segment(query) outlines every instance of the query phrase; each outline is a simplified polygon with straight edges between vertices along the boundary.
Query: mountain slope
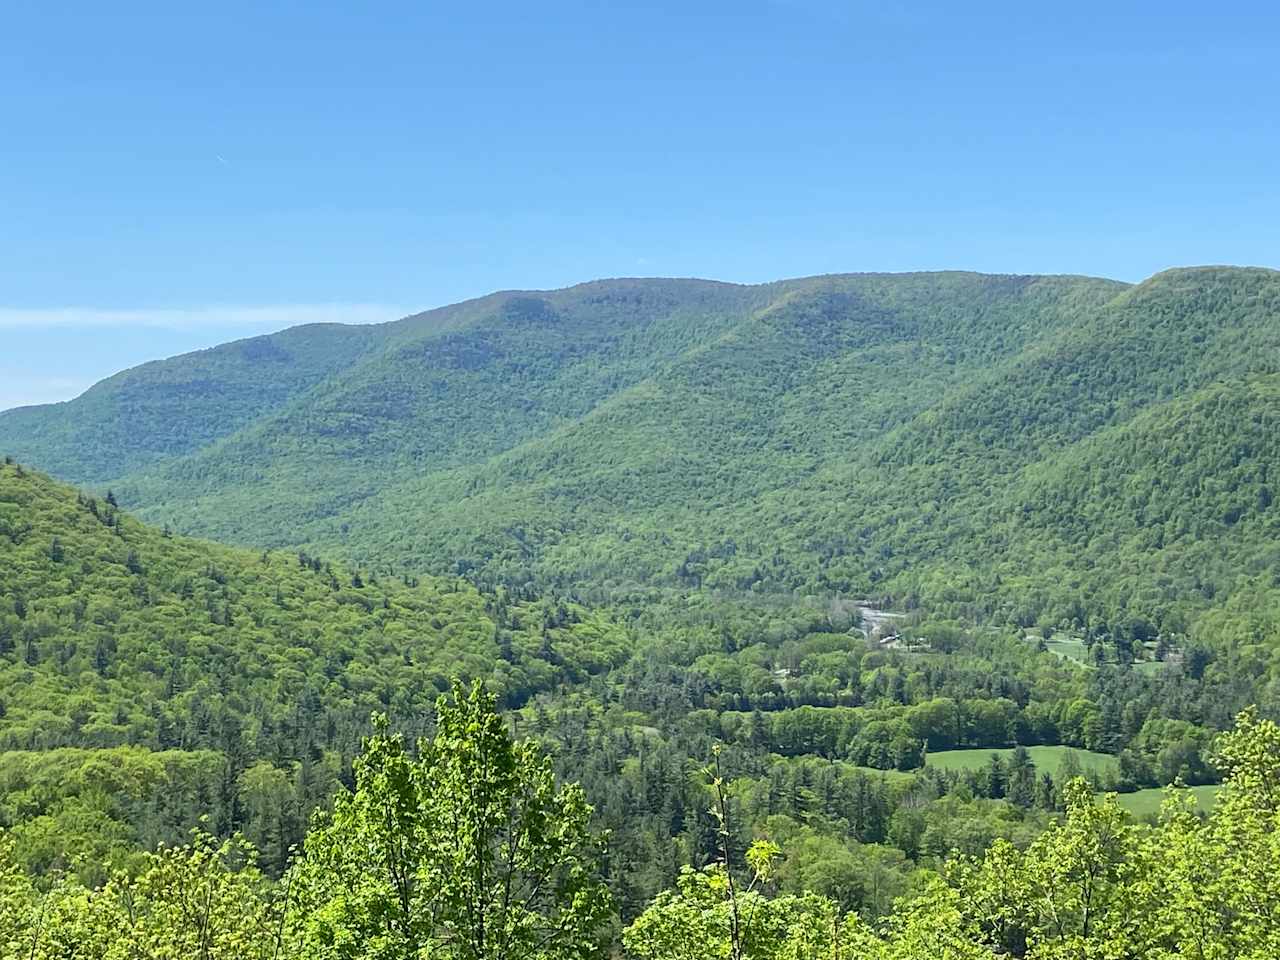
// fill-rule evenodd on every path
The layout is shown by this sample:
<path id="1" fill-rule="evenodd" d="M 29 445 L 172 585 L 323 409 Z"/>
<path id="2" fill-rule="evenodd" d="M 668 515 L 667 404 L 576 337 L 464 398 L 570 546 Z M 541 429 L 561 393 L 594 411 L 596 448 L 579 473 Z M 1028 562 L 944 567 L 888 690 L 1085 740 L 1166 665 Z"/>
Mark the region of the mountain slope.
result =
<path id="1" fill-rule="evenodd" d="M 1178 548 L 1177 577 L 1142 568 L 1141 558 L 1164 548 L 1130 532 L 1103 484 L 1082 500 L 1072 492 L 1094 476 L 1156 477 L 1178 491 L 1185 530 L 1216 530 L 1225 508 L 1201 475 L 1244 426 L 1209 430 L 1201 413 L 1218 408 L 1235 418 L 1269 415 L 1269 378 L 1280 371 L 1280 274 L 1262 269 L 1202 268 L 1168 271 L 1134 287 L 1087 278 L 986 276 L 959 273 L 817 277 L 752 287 L 694 281 L 602 281 L 560 291 L 498 294 L 385 326 L 352 362 L 211 441 L 117 476 L 117 490 L 146 517 L 217 538 L 263 545 L 315 544 L 361 562 L 469 575 L 490 581 L 583 587 L 632 582 L 737 590 L 883 593 L 1026 621 L 1063 616 L 1081 626 L 1133 614 L 1159 620 L 1180 604 L 1209 604 L 1231 592 L 1234 575 L 1252 569 L 1271 514 L 1222 533 L 1223 551 L 1191 598 L 1179 597 L 1198 552 Z M 1087 551 L 1073 550 L 1053 503 L 1092 518 Z M 1273 447 L 1258 442 L 1248 457 L 1259 476 L 1280 468 Z M 14 420 L 0 416 L 0 448 L 15 443 Z"/>
<path id="2" fill-rule="evenodd" d="M 421 563 L 442 556 L 517 578 L 526 574 L 584 582 L 602 576 L 669 580 L 690 552 L 733 539 L 738 550 L 769 553 L 787 506 L 760 516 L 752 506 L 763 496 L 788 497 L 819 469 L 860 459 L 881 436 L 988 367 L 993 357 L 1073 321 L 1082 305 L 1097 306 L 1116 292 L 1114 287 L 1066 278 L 993 278 L 970 275 L 931 275 L 914 277 L 826 278 L 789 293 L 713 344 L 683 356 L 654 378 L 601 404 L 587 417 L 482 464 L 410 481 L 362 504 L 349 516 L 352 548 L 376 556 L 398 556 Z M 389 521 L 408 510 L 431 521 L 411 527 Z M 546 550 L 555 555 L 544 569 L 527 567 Z"/>
<path id="3" fill-rule="evenodd" d="M 186 454 L 233 432 L 329 376 L 353 364 L 376 342 L 378 328 L 318 323 L 243 340 L 168 360 L 149 363 L 105 379 L 71 402 L 14 409 L 0 413 L 0 434 L 5 452 L 23 462 L 34 463 L 72 482 L 107 482 L 159 460 Z"/>
<path id="4" fill-rule="evenodd" d="M 552 672 L 537 651 L 546 641 L 541 610 L 527 603 L 499 625 L 491 598 L 458 581 L 378 578 L 301 554 L 251 552 L 178 537 L 147 527 L 105 501 L 87 497 L 14 463 L 0 464 L 0 687 L 6 698 L 0 717 L 0 748 L 47 748 L 62 745 L 173 747 L 213 746 L 222 721 L 255 726 L 256 752 L 267 753 L 283 726 L 296 726 L 298 706 L 315 699 L 342 705 L 307 721 L 322 745 L 354 747 L 371 711 L 393 708 L 405 717 L 428 708 L 453 675 L 491 676 L 510 701 L 517 702 L 548 683 L 597 669 L 601 663 L 571 654 L 575 617 L 563 615 L 564 647 Z M 92 699 L 76 699 L 90 680 Z"/>
<path id="5" fill-rule="evenodd" d="M 629 644 L 621 627 L 576 605 L 485 595 L 459 580 L 376 577 L 305 554 L 253 552 L 182 538 L 146 526 L 115 507 L 8 461 L 0 465 L 0 830 L 17 824 L 32 865 L 45 870 L 77 852 L 106 860 L 161 841 L 180 842 L 203 814 L 219 832 L 248 828 L 279 868 L 303 830 L 310 810 L 329 799 L 367 730 L 371 712 L 385 712 L 399 728 L 421 733 L 451 676 L 484 677 L 509 706 L 519 706 L 536 693 L 583 681 L 623 660 Z M 70 838 L 102 845 L 92 851 L 69 849 Z"/>
<path id="6" fill-rule="evenodd" d="M 481 461 L 588 413 L 597 403 L 651 375 L 688 346 L 715 335 L 737 319 L 752 290 L 698 281 L 663 281 L 655 284 L 619 282 L 584 286 L 541 296 L 510 294 L 487 299 L 462 329 L 421 333 L 413 321 L 404 321 L 384 351 L 351 369 L 341 380 L 329 381 L 215 446 L 123 484 L 124 493 L 153 517 L 167 516 L 160 504 L 201 533 L 242 542 L 288 543 L 318 539 L 306 526 L 313 521 L 341 517 L 353 505 L 400 479 Z M 224 503 L 227 489 L 249 490 L 235 515 L 203 516 L 197 506 L 202 495 Z"/>
<path id="7" fill-rule="evenodd" d="M 845 471 L 832 467 L 789 496 L 813 522 L 800 528 L 811 537 L 822 537 L 823 527 L 839 533 L 828 545 L 832 551 L 849 546 L 845 532 L 857 529 L 854 559 L 844 566 L 853 574 L 872 565 L 886 578 L 922 562 L 964 558 L 976 566 L 989 565 L 991 550 L 1003 548 L 987 534 L 1014 501 L 1019 474 L 1050 458 L 1092 456 L 1099 452 L 1086 446 L 1074 454 L 1071 447 L 1218 382 L 1241 384 L 1253 377 L 1280 373 L 1280 273 L 1256 270 L 1212 269 L 1168 272 L 1126 292 L 1083 323 L 1059 333 L 948 395 L 909 423 L 882 438 L 865 462 Z M 1170 460 L 1168 470 L 1194 481 L 1189 463 Z M 1124 461 L 1104 462 L 1103 470 L 1127 473 Z M 1028 526 L 1023 533 L 1034 538 L 1042 529 Z"/>
<path id="8" fill-rule="evenodd" d="M 690 467 L 664 501 L 689 502 L 701 513 L 704 494 L 740 499 L 736 480 L 750 478 L 750 490 L 777 489 L 858 447 L 928 405 L 930 390 L 907 388 L 908 378 L 924 377 L 939 393 L 1114 297 L 1121 285 L 1078 278 L 987 277 L 971 274 L 822 277 L 751 288 L 695 281 L 608 281 L 542 294 L 502 294 L 453 308 L 446 321 L 412 318 L 377 331 L 378 345 L 342 371 L 185 456 L 170 457 L 112 478 L 123 497 L 151 518 L 221 539 L 258 544 L 327 543 L 351 553 L 423 564 L 422 551 L 383 552 L 376 520 L 390 510 L 419 519 L 423 495 L 484 481 L 528 443 L 565 463 L 604 448 L 603 463 L 626 461 L 622 491 L 600 489 L 600 497 L 652 500 L 671 477 L 656 435 Z M 578 463 L 568 486 L 594 484 L 592 464 Z M 0 416 L 0 444 L 11 444 L 12 426 Z"/>

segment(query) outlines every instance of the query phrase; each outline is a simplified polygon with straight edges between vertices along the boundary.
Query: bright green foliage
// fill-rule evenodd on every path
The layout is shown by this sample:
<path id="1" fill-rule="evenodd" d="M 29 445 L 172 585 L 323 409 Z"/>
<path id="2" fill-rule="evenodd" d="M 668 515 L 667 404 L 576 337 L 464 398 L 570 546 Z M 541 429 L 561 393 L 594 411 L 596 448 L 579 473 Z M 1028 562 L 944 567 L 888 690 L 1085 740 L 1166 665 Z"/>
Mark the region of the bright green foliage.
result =
<path id="1" fill-rule="evenodd" d="M 548 759 L 531 742 L 514 743 L 494 709 L 494 701 L 478 683 L 468 691 L 455 683 L 452 703 L 439 704 L 436 736 L 419 744 L 419 760 L 407 756 L 402 738 L 381 730 L 368 740 L 355 768 L 356 792 L 338 796 L 330 819 L 318 823 L 306 841 L 305 854 L 287 880 L 296 903 L 302 954 L 316 960 L 396 960 L 426 956 L 462 960 L 564 960 L 595 955 L 602 947 L 600 930 L 611 914 L 610 898 L 596 873 L 596 840 L 589 830 L 590 809 L 577 786 L 556 787 Z"/>
<path id="2" fill-rule="evenodd" d="M 378 328 L 304 328 L 130 370 L 69 404 L 0 414 L 0 448 L 73 479 L 111 485 L 156 521 L 242 543 L 321 546 L 349 559 L 471 574 L 491 583 L 592 586 L 629 582 L 774 593 L 792 589 L 915 597 L 937 612 L 991 615 L 1038 627 L 1108 636 L 1113 659 L 1155 633 L 1216 635 L 1198 627 L 1203 613 L 1254 591 L 1237 574 L 1274 567 L 1280 393 L 1276 355 L 1280 276 L 1269 270 L 1206 268 L 1168 271 L 1135 286 L 1082 278 L 935 274 L 820 277 L 752 287 L 689 281 L 606 281 L 559 291 L 499 294 Z M 1239 599 L 1231 633 L 1244 640 L 1249 622 L 1275 635 L 1274 617 Z"/>
<path id="3" fill-rule="evenodd" d="M 990 950 L 976 941 L 974 934 L 976 928 L 967 904 L 959 892 L 936 879 L 930 879 L 920 894 L 902 902 L 898 911 L 884 923 L 879 942 L 867 938 L 848 944 L 848 950 L 837 954 L 833 951 L 822 960 L 838 960 L 838 956 L 863 956 L 880 960 L 987 960 L 991 954 Z"/>
<path id="4" fill-rule="evenodd" d="M 1096 801 L 1083 778 L 1066 785 L 1067 814 L 1023 850 L 998 839 L 981 858 L 956 858 L 942 876 L 931 876 L 876 929 L 841 916 L 834 902 L 817 896 L 765 898 L 754 890 L 740 899 L 749 916 L 763 918 L 746 927 L 749 947 L 742 955 L 753 959 L 865 957 L 881 960 L 984 960 L 993 956 L 1027 957 L 1031 960 L 1172 960 L 1179 957 L 1261 960 L 1280 956 L 1280 885 L 1275 868 L 1280 851 L 1280 727 L 1249 710 L 1240 715 L 1236 730 L 1222 737 L 1220 751 L 1229 776 L 1220 806 L 1206 819 L 1197 816 L 1193 805 L 1172 795 L 1158 827 L 1133 825 L 1112 795 Z M 730 885 L 721 866 L 702 873 L 686 871 L 677 890 L 664 893 L 624 932 L 624 945 L 636 960 L 683 960 L 731 956 Z"/>
<path id="5" fill-rule="evenodd" d="M 1067 819 L 1047 831 L 1023 853 L 997 842 L 981 862 L 957 869 L 955 881 L 983 931 L 983 940 L 1004 950 L 1045 960 L 1091 957 L 1166 958 L 1192 956 L 1215 960 L 1274 957 L 1280 949 L 1280 887 L 1274 868 L 1280 850 L 1276 786 L 1280 769 L 1280 727 L 1249 710 L 1240 716 L 1236 730 L 1222 737 L 1221 752 L 1229 775 L 1217 808 L 1207 820 L 1197 815 L 1189 799 L 1170 798 L 1161 824 L 1151 832 L 1130 823 L 1112 796 L 1096 803 L 1082 780 L 1069 784 Z"/>
<path id="6" fill-rule="evenodd" d="M 624 932 L 623 942 L 629 954 L 639 960 L 729 960 L 733 955 L 733 903 L 729 893 L 729 877 L 722 866 L 716 865 L 700 872 L 687 867 L 680 876 L 676 890 L 666 891 Z M 767 958 L 825 956 L 842 922 L 829 901 L 813 895 L 767 897 L 751 888 L 737 895 L 741 924 L 741 957 L 745 960 L 763 960 Z"/>
<path id="7" fill-rule="evenodd" d="M 835 960 L 861 958 L 875 960 L 983 960 L 991 954 L 971 937 L 973 930 L 962 912 L 958 893 L 935 878 L 877 933 L 854 915 L 843 916 L 831 900 L 812 894 L 768 897 L 754 890 L 740 896 L 739 907 L 745 918 L 742 960 Z M 727 875 L 721 866 L 701 871 L 685 870 L 675 890 L 665 892 L 624 932 L 623 942 L 629 956 L 639 960 L 729 960 L 732 955 L 732 917 Z"/>
<path id="8" fill-rule="evenodd" d="M 1186 834 L 1173 873 L 1183 891 L 1190 891 L 1208 872 L 1213 879 L 1188 897 L 1180 925 L 1185 937 L 1198 937 L 1201 930 L 1219 931 L 1216 950 L 1203 955 L 1255 959 L 1280 956 L 1280 873 L 1275 867 L 1280 861 L 1280 725 L 1260 719 L 1252 707 L 1240 716 L 1235 730 L 1223 736 L 1220 746 L 1220 761 L 1229 776 L 1214 814 L 1205 826 L 1184 811 L 1174 821 Z"/>
<path id="9" fill-rule="evenodd" d="M 38 890 L 16 870 L 6 838 L 0 833 L 0 957 L 33 960 L 228 960 L 267 960 L 281 955 L 280 901 L 256 866 L 253 849 L 237 839 L 222 843 L 198 831 L 189 844 L 147 855 L 136 876 L 119 875 L 94 891 L 63 882 Z"/>
<path id="10" fill-rule="evenodd" d="M 1123 926 L 1134 912 L 1130 898 L 1137 874 L 1137 835 L 1112 795 L 1097 804 L 1086 781 L 1077 778 L 1066 786 L 1067 817 L 1062 824 L 1051 827 L 1023 854 L 1000 840 L 988 852 L 980 869 L 960 883 L 966 898 L 998 947 L 1018 953 L 1034 943 L 1038 956 L 1066 958 L 1085 955 L 1086 949 L 1095 942 L 1107 943 L 1116 936 L 1114 926 Z"/>
<path id="11" fill-rule="evenodd" d="M 108 869 L 125 866 L 136 849 L 181 841 L 203 813 L 221 837 L 240 829 L 259 847 L 268 873 L 283 871 L 290 846 L 301 841 L 310 810 L 330 798 L 374 711 L 387 711 L 399 727 L 421 732 L 451 673 L 487 677 L 510 705 L 566 680 L 586 679 L 625 656 L 624 630 L 577 604 L 488 596 L 457 580 L 403 578 L 345 569 L 304 554 L 251 552 L 170 536 L 139 523 L 106 500 L 92 499 L 14 464 L 0 464 L 0 826 L 13 828 L 22 859 L 38 872 L 73 868 L 88 882 L 102 882 Z"/>
<path id="12" fill-rule="evenodd" d="M 11 838 L 0 832 L 0 958 L 100 960 L 234 958 L 295 960 L 421 958 L 564 960 L 600 954 L 610 903 L 594 873 L 596 848 L 588 827 L 589 810 L 575 787 L 556 788 L 545 760 L 532 748 L 513 743 L 482 689 L 457 687 L 454 703 L 441 705 L 439 732 L 414 761 L 398 736 L 376 733 L 357 767 L 358 788 L 315 826 L 299 865 L 275 885 L 257 870 L 252 849 L 238 839 L 221 843 L 201 833 L 188 845 L 148 855 L 134 877 L 119 874 L 97 890 L 62 881 L 37 886 L 16 862 Z M 1280 852 L 1280 815 L 1275 792 L 1280 766 L 1280 727 L 1247 711 L 1219 747 L 1229 774 L 1219 807 L 1206 819 L 1172 795 L 1159 826 L 1134 825 L 1110 797 L 1096 802 L 1083 779 L 1067 784 L 1067 814 L 1024 849 L 999 840 L 980 858 L 957 857 L 942 874 L 925 875 L 887 918 L 871 925 L 821 895 L 776 893 L 779 847 L 760 837 L 747 846 L 745 886 L 718 863 L 701 870 L 688 869 L 623 932 L 622 945 L 635 960 L 983 960 L 995 955 L 1045 960 L 1175 959 L 1272 960 L 1280 949 L 1280 885 L 1274 867 Z"/>
<path id="13" fill-rule="evenodd" d="M 47 751 L 0 751 L 0 827 L 9 826 L 25 868 L 41 875 L 71 870 L 82 880 L 95 885 L 106 880 L 112 871 L 136 869 L 143 850 L 182 840 L 190 826 L 219 809 L 218 794 L 227 777 L 227 759 L 215 751 L 153 751 L 135 746 L 98 749 L 60 748 Z"/>
<path id="14" fill-rule="evenodd" d="M 1238 814 L 1251 809 L 1263 817 L 1280 809 L 1280 728 L 1273 722 L 1260 719 L 1256 707 L 1250 707 L 1238 717 L 1235 730 L 1222 736 L 1219 743 L 1218 761 L 1230 777 L 1231 787 L 1224 799 Z"/>
<path id="15" fill-rule="evenodd" d="M 0 832 L 0 957 L 18 957 L 24 949 L 28 949 L 42 922 L 42 905 L 29 877 L 14 855 L 14 841 L 6 832 Z"/>
<path id="16" fill-rule="evenodd" d="M 207 960 L 272 957 L 278 948 L 280 932 L 277 912 L 264 878 L 255 867 L 253 850 L 234 840 L 219 845 L 211 837 L 199 834 L 189 846 L 159 851 L 135 880 L 121 878 L 88 897 L 93 939 L 104 945 L 103 960 L 143 955 L 161 960 L 188 958 Z"/>
<path id="17" fill-rule="evenodd" d="M 9 749 L 136 744 L 156 748 L 218 747 L 278 756 L 313 748 L 354 747 L 371 711 L 422 712 L 448 685 L 449 672 L 496 677 L 501 692 L 515 702 L 566 674 L 584 675 L 604 668 L 621 651 L 623 640 L 598 619 L 589 620 L 581 607 L 566 608 L 551 625 L 542 606 L 515 601 L 498 603 L 457 580 L 410 580 L 343 569 L 304 554 L 252 553 L 161 534 L 102 501 L 84 496 L 13 464 L 0 465 L 0 695 L 0 746 Z M 273 734 L 285 724 L 312 730 L 307 743 L 285 742 Z M 555 666 L 537 655 L 549 640 L 561 648 Z M 64 560 L 52 561 L 48 544 L 59 539 Z"/>

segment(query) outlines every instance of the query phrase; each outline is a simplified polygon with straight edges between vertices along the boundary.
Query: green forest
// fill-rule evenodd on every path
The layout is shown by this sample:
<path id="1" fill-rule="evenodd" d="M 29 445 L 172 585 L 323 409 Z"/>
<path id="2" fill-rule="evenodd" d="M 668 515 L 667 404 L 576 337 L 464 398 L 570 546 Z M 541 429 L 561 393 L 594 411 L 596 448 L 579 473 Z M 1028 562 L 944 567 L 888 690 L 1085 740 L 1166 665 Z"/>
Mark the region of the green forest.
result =
<path id="1" fill-rule="evenodd" d="M 574 596 L 600 606 L 638 589 L 881 598 L 937 615 L 1136 639 L 1223 629 L 1265 634 L 1273 605 L 1248 623 L 1276 565 L 1275 476 L 1280 343 L 1280 274 L 1272 270 L 1218 267 L 1166 271 L 1136 285 L 1079 277 L 992 276 L 958 273 L 827 276 L 753 286 L 670 280 L 603 280 L 563 290 L 497 294 L 375 327 L 317 324 L 125 370 L 68 403 L 0 412 L 0 452 L 118 501 L 154 525 L 253 548 L 298 549 L 377 570 L 464 578 L 481 585 Z M 1205 621 L 1205 611 L 1226 609 L 1230 623 Z"/>
<path id="2" fill-rule="evenodd" d="M 305 326 L 127 370 L 68 403 L 0 412 L 0 702 L 0 958 L 374 958 L 703 960 L 1261 958 L 1280 957 L 1280 728 L 1280 273 L 1207 267 L 1166 272 L 1136 285 L 1079 277 L 857 274 L 748 286 L 697 281 L 602 281 L 558 291 L 502 293 L 375 327 Z"/>
<path id="3" fill-rule="evenodd" d="M 904 615 L 891 628 L 912 641 L 888 640 L 850 603 L 658 590 L 592 609 L 572 599 L 436 577 L 379 574 L 298 551 L 250 551 L 193 540 L 142 524 L 117 506 L 11 461 L 0 467 L 0 745 L 0 828 L 15 925 L 9 939 L 44 956 L 268 955 L 327 956 L 313 940 L 300 891 L 333 871 L 303 866 L 300 851 L 348 849 L 369 810 L 360 790 L 418 787 L 396 810 L 434 805 L 442 760 L 429 744 L 462 746 L 441 732 L 464 700 L 518 758 L 520 776 L 534 770 L 569 818 L 585 908 L 581 937 L 561 953 L 527 944 L 530 956 L 582 955 L 588 948 L 640 957 L 682 956 L 670 924 L 705 923 L 720 956 L 826 956 L 823 951 L 894 949 L 909 914 L 954 894 L 956 865 L 1004 852 L 1027 857 L 1060 825 L 1097 808 L 1138 838 L 1169 827 L 1149 802 L 1133 817 L 1116 804 L 1170 785 L 1200 785 L 1202 805 L 1217 817 L 1234 789 L 1219 737 L 1252 702 L 1265 702 L 1276 678 L 1230 641 L 1214 646 L 1079 642 L 1080 658 L 1064 655 L 1046 632 Z M 160 901 L 138 913 L 137 941 L 114 940 L 122 902 L 190 894 L 223 914 L 185 928 Z M 784 928 L 812 926 L 815 915 L 830 919 L 828 939 L 801 947 Z M 733 932 L 731 881 L 761 922 Z M 1173 790 L 1180 823 L 1201 822 L 1189 790 Z M 345 954 L 363 957 L 374 934 L 361 925 Z M 441 956 L 514 956 L 511 946 Z M 394 776 L 370 771 L 388 760 L 410 765 Z M 536 907 L 543 919 L 566 907 L 563 898 Z M 73 940 L 98 951 L 65 954 Z M 544 827 L 562 840 L 567 826 Z"/>
<path id="4" fill-rule="evenodd" d="M 1215 748 L 1226 780 L 1219 804 L 1206 818 L 1171 790 L 1155 826 L 1135 827 L 1110 794 L 1098 801 L 1083 777 L 1065 783 L 1065 813 L 1023 847 L 998 837 L 981 855 L 954 854 L 941 871 L 919 870 L 887 915 L 868 919 L 827 894 L 782 892 L 785 843 L 760 836 L 745 843 L 739 827 L 736 783 L 723 775 L 717 750 L 703 787 L 717 860 L 701 868 L 683 865 L 675 887 L 661 893 L 630 923 L 620 924 L 601 869 L 611 838 L 592 829 L 592 809 L 577 783 L 557 784 L 551 760 L 532 740 L 515 741 L 479 682 L 439 703 L 434 734 L 410 747 L 379 717 L 354 764 L 352 787 L 339 792 L 330 810 L 316 815 L 287 872 L 277 880 L 262 871 L 256 849 L 239 836 L 221 842 L 199 828 L 188 841 L 143 855 L 133 873 L 117 873 L 97 888 L 64 878 L 42 887 L 15 862 L 13 841 L 0 833 L 0 946 L 14 957 L 470 958 L 504 959 L 605 957 L 619 948 L 635 960 L 702 960 L 706 958 L 930 958 L 1225 957 L 1264 960 L 1280 950 L 1280 884 L 1272 868 L 1280 851 L 1280 727 L 1246 710 Z"/>

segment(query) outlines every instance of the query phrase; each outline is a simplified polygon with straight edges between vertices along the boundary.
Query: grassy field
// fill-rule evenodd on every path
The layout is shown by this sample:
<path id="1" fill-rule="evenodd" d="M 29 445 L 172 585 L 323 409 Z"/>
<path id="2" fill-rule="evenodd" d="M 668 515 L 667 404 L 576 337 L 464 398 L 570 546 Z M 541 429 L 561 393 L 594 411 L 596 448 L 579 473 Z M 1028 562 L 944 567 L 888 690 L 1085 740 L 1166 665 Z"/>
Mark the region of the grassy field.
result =
<path id="1" fill-rule="evenodd" d="M 1105 770 L 1115 770 L 1117 760 L 1114 756 L 1057 745 L 1053 746 L 1034 746 L 1027 749 L 1033 764 L 1041 771 L 1056 775 L 1067 752 L 1074 752 L 1081 768 L 1101 774 Z M 929 754 L 925 765 L 948 770 L 977 770 L 986 766 L 992 753 L 998 754 L 1006 761 L 1014 752 L 1013 748 L 999 749 L 979 749 L 941 751 Z"/>
<path id="2" fill-rule="evenodd" d="M 1048 651 L 1062 658 L 1071 660 L 1085 666 L 1092 667 L 1093 663 L 1089 656 L 1087 648 L 1082 640 L 1059 633 L 1051 639 L 1045 641 Z"/>
<path id="3" fill-rule="evenodd" d="M 1144 817 L 1157 815 L 1165 795 L 1164 788 L 1150 788 L 1131 793 L 1118 795 L 1118 800 L 1121 806 L 1136 817 Z M 1216 802 L 1216 795 L 1220 789 L 1220 785 L 1207 785 L 1187 788 L 1195 798 L 1200 810 L 1208 812 Z"/>
<path id="4" fill-rule="evenodd" d="M 1095 667 L 1095 663 L 1082 639 L 1063 633 L 1058 633 L 1045 642 L 1047 650 L 1059 657 L 1074 662 L 1091 669 Z M 1153 659 L 1143 659 L 1133 663 L 1133 669 L 1137 672 L 1147 674 L 1156 674 L 1163 668 L 1164 664 Z M 1154 652 L 1154 644 L 1143 644 L 1145 656 L 1152 657 Z M 1028 641 L 1038 643 L 1040 639 L 1034 634 L 1028 634 Z"/>
<path id="5" fill-rule="evenodd" d="M 1140 661 L 1132 665 L 1132 669 L 1137 673 L 1144 674 L 1149 676 L 1158 674 L 1164 667 L 1163 663 L 1156 661 Z"/>

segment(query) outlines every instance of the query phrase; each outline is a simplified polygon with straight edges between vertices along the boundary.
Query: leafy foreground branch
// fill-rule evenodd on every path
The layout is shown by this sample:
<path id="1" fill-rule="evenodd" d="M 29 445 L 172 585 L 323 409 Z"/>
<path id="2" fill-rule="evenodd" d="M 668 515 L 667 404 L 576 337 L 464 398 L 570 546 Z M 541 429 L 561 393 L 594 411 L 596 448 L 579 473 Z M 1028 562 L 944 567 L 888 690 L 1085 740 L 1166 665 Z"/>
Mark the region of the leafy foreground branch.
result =
<path id="1" fill-rule="evenodd" d="M 1195 957 L 1199 960 L 1273 960 L 1280 952 L 1280 728 L 1249 709 L 1219 744 L 1219 762 L 1228 776 L 1221 803 L 1207 820 L 1172 795 L 1156 828 L 1132 824 L 1112 798 L 1095 801 L 1082 780 L 1068 786 L 1068 814 L 1023 851 L 1000 840 L 980 859 L 955 857 L 943 875 L 929 874 L 886 921 L 874 927 L 818 895 L 772 895 L 775 846 L 761 838 L 745 853 L 745 872 L 730 872 L 729 792 L 713 770 L 715 817 L 722 826 L 722 861 L 701 871 L 690 868 L 611 944 L 614 911 L 596 869 L 604 850 L 589 828 L 590 810 L 576 785 L 556 788 L 548 760 L 532 744 L 512 742 L 487 693 L 455 685 L 453 704 L 441 703 L 437 735 L 411 758 L 402 740 L 380 726 L 355 766 L 356 790 L 338 797 L 331 815 L 316 820 L 297 862 L 279 883 L 270 882 L 258 869 L 250 845 L 198 835 L 190 845 L 150 855 L 143 871 L 90 890 L 67 880 L 40 890 L 13 860 L 11 842 L 0 834 L 0 957 L 26 960 L 167 958 L 545 960 L 624 954 L 638 960 L 963 960 L 1008 956 L 1053 960 Z"/>

